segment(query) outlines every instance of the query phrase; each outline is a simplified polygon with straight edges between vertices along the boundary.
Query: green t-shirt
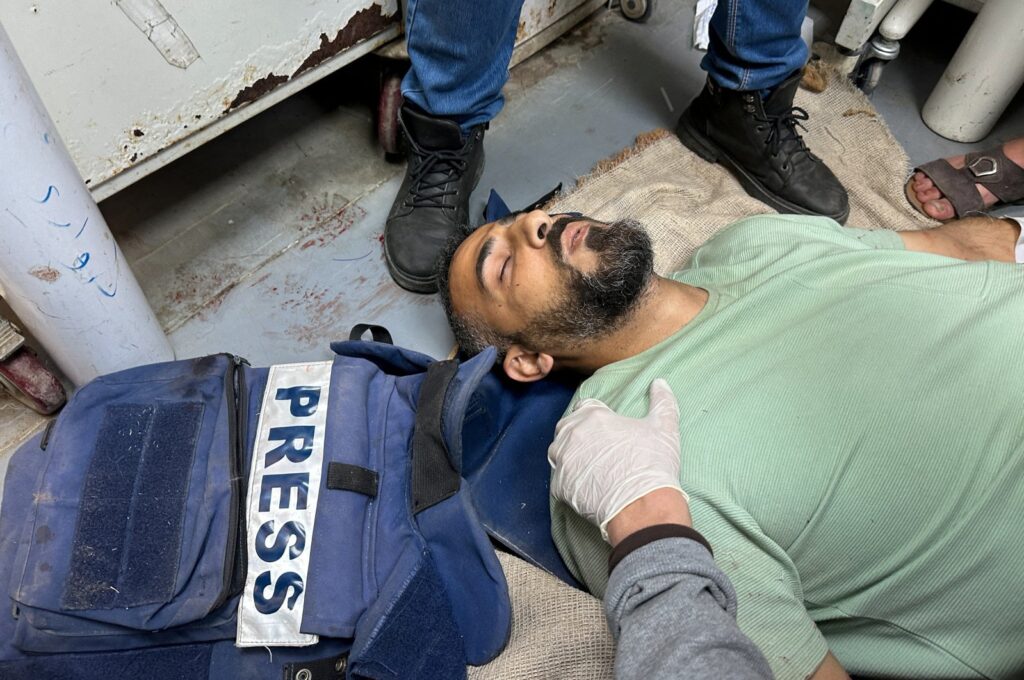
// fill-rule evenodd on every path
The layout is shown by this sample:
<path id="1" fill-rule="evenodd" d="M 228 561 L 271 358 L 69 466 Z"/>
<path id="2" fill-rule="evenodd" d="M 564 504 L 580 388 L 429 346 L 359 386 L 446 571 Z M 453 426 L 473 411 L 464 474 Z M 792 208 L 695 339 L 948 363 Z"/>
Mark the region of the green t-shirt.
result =
<path id="1" fill-rule="evenodd" d="M 806 678 L 830 649 L 850 673 L 895 677 L 1021 677 L 1024 672 L 1024 266 L 992 262 L 971 262 L 906 250 L 896 232 L 844 228 L 825 218 L 762 216 L 739 222 L 710 239 L 674 279 L 709 291 L 706 307 L 680 331 L 643 353 L 600 369 L 581 385 L 575 399 L 598 398 L 620 413 L 638 417 L 647 413 L 650 381 L 661 376 L 669 381 L 680 405 L 681 481 L 690 496 L 694 526 L 706 536 L 737 591 L 739 626 L 762 648 L 779 680 Z M 554 540 L 572 570 L 597 595 L 605 591 L 608 549 L 595 529 L 562 504 L 552 504 Z"/>

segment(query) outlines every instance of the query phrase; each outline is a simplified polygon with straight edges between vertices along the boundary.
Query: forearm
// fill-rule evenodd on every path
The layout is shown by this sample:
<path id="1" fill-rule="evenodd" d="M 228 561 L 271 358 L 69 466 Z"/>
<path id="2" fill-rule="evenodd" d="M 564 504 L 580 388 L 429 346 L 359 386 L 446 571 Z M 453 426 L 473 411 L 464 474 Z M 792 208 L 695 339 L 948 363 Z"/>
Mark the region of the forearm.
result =
<path id="1" fill-rule="evenodd" d="M 647 527 L 662 524 L 674 524 L 692 528 L 692 521 L 687 502 L 680 489 L 662 488 L 651 491 L 628 505 L 609 521 L 607 528 L 609 542 L 614 548 L 624 539 Z"/>
<path id="2" fill-rule="evenodd" d="M 686 538 L 665 538 L 641 547 L 624 557 L 611 573 L 605 597 L 605 610 L 611 631 L 617 641 L 616 678 L 643 678 L 647 680 L 683 677 L 695 679 L 711 678 L 763 679 L 772 677 L 767 662 L 754 644 L 739 629 L 735 621 L 736 595 L 727 578 L 716 566 L 711 555 L 702 544 Z"/>
<path id="3" fill-rule="evenodd" d="M 973 217 L 954 221 L 932 229 L 917 231 L 900 232 L 899 234 L 908 250 L 933 253 L 965 260 L 991 260 L 1005 262 L 1016 262 L 1015 251 L 1021 232 L 1021 225 L 1016 220 L 987 217 Z"/>

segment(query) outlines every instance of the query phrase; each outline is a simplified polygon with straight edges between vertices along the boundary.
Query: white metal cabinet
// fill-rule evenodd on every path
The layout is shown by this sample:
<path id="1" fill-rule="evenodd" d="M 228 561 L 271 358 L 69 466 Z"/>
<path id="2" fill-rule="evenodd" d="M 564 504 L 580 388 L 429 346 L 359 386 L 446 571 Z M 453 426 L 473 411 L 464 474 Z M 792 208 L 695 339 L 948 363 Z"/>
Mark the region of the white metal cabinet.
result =
<path id="1" fill-rule="evenodd" d="M 213 3 L 184 0 L 109 0 L 105 2 L 77 2 L 73 0 L 9 0 L 0 5 L 0 18 L 93 196 L 100 200 L 320 77 L 400 34 L 398 0 L 307 0 L 286 2 L 259 0 L 217 0 Z"/>
<path id="2" fill-rule="evenodd" d="M 398 0 L 304 0 L 300 1 L 228 0 L 197 2 L 186 0 L 112 0 L 102 3 L 67 0 L 10 0 L 0 4 L 0 18 L 93 196 L 99 201 L 318 79 L 399 36 L 401 19 Z M 553 40 L 603 4 L 600 0 L 526 0 L 517 32 L 514 64 Z"/>

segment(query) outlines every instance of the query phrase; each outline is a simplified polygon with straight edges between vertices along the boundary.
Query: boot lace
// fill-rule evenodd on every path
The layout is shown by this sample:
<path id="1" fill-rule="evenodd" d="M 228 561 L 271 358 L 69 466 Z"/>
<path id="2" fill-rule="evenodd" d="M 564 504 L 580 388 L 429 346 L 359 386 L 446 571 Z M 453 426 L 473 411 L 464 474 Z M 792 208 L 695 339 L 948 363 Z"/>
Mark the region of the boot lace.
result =
<path id="1" fill-rule="evenodd" d="M 765 140 L 770 152 L 773 157 L 784 151 L 790 157 L 784 164 L 789 164 L 803 155 L 813 159 L 813 156 L 800 135 L 797 128 L 807 131 L 802 122 L 810 119 L 806 109 L 794 106 L 782 114 L 754 118 L 759 124 L 758 129 L 762 131 L 767 128 L 768 134 Z"/>
<path id="2" fill-rule="evenodd" d="M 428 151 L 418 150 L 412 154 L 414 165 L 411 171 L 411 181 L 409 195 L 406 201 L 407 206 L 415 208 L 426 207 L 440 208 L 449 207 L 446 198 L 459 194 L 456 188 L 443 188 L 448 184 L 457 181 L 466 170 L 468 163 L 463 150 L 444 150 Z"/>

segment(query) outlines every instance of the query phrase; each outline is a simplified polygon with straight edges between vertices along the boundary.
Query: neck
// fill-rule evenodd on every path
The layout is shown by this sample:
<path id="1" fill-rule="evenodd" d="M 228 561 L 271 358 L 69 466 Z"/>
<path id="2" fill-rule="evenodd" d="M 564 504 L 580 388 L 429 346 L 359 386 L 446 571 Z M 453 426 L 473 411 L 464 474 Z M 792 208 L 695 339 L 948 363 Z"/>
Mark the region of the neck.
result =
<path id="1" fill-rule="evenodd" d="M 557 364 L 563 367 L 589 373 L 603 366 L 638 354 L 656 345 L 680 330 L 702 310 L 709 296 L 705 290 L 656 276 L 636 307 L 629 315 L 620 328 L 595 343 L 589 343 L 556 359 Z"/>

